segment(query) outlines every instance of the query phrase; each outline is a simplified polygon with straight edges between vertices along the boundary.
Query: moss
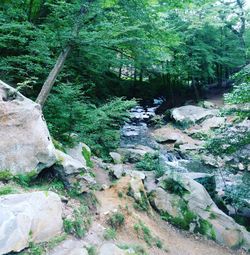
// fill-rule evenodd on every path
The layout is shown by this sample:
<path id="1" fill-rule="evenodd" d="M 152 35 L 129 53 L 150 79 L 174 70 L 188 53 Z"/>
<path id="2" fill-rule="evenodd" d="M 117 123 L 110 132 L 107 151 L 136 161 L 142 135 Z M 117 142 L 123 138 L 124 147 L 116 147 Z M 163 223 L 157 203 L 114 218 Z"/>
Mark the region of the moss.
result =
<path id="1" fill-rule="evenodd" d="M 209 216 L 209 219 L 216 219 L 217 217 L 215 213 L 211 212 Z"/>
<path id="2" fill-rule="evenodd" d="M 116 231 L 114 228 L 107 228 L 104 233 L 104 239 L 107 240 L 112 240 L 116 239 L 117 232 Z"/>
<path id="3" fill-rule="evenodd" d="M 0 187 L 0 196 L 5 195 L 16 193 L 15 189 L 12 188 L 14 187 L 8 186 L 2 186 L 4 187 Z"/>
<path id="4" fill-rule="evenodd" d="M 177 196 L 183 197 L 186 193 L 190 193 L 189 192 L 183 185 L 180 180 L 174 180 L 173 178 L 170 178 L 163 180 L 162 184 L 164 189 L 169 192 L 169 193 L 179 195 Z"/>
<path id="5" fill-rule="evenodd" d="M 206 236 L 212 239 L 212 240 L 216 240 L 216 234 L 214 229 L 211 223 L 206 220 L 199 218 L 198 222 L 194 231 Z"/>
<path id="6" fill-rule="evenodd" d="M 83 145 L 82 150 L 82 154 L 84 158 L 86 161 L 87 166 L 92 168 L 93 166 L 93 162 L 91 160 L 91 152 L 87 146 L 85 145 Z"/>
<path id="7" fill-rule="evenodd" d="M 33 171 L 26 173 L 22 173 L 15 175 L 13 179 L 20 185 L 24 187 L 26 187 L 30 186 L 31 183 L 35 178 L 37 175 L 37 173 L 34 169 Z"/>
<path id="8" fill-rule="evenodd" d="M 146 192 L 140 191 L 141 197 L 141 199 L 137 200 L 136 201 L 134 204 L 134 208 L 140 211 L 148 211 L 148 210 L 150 206 L 148 199 L 145 193 Z"/>
<path id="9" fill-rule="evenodd" d="M 54 145 L 54 146 L 56 149 L 61 151 L 65 153 L 66 153 L 66 151 L 63 145 L 64 144 L 62 144 L 53 138 L 52 137 L 52 141 Z"/>
<path id="10" fill-rule="evenodd" d="M 4 181 L 11 181 L 9 180 L 13 179 L 13 174 L 9 171 L 11 170 L 0 170 L 0 181 L 6 182 Z"/>

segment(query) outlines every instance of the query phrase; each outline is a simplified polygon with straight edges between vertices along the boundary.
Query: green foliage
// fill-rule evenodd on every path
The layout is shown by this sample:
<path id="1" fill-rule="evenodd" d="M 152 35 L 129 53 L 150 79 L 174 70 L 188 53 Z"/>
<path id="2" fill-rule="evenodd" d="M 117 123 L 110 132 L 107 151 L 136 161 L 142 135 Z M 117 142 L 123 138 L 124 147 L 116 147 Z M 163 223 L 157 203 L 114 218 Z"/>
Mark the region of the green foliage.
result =
<path id="1" fill-rule="evenodd" d="M 47 254 L 47 252 L 51 250 L 58 245 L 63 241 L 65 240 L 67 236 L 64 234 L 59 236 L 58 236 L 51 239 L 50 241 L 37 244 L 33 243 L 35 242 L 30 242 L 29 244 L 29 248 L 19 253 L 21 255 L 42 255 Z"/>
<path id="2" fill-rule="evenodd" d="M 181 181 L 181 180 L 176 179 L 172 178 L 167 178 L 162 181 L 162 185 L 164 189 L 170 193 L 175 194 L 181 197 L 183 197 L 188 191 L 183 185 Z"/>
<path id="3" fill-rule="evenodd" d="M 0 196 L 5 195 L 16 193 L 15 189 L 11 186 L 2 186 L 4 187 L 0 187 Z"/>
<path id="4" fill-rule="evenodd" d="M 82 150 L 82 154 L 83 156 L 86 161 L 87 166 L 92 168 L 93 166 L 93 164 L 91 160 L 91 151 L 87 150 L 89 149 L 85 147 L 87 146 L 83 146 Z"/>
<path id="5" fill-rule="evenodd" d="M 191 223 L 195 223 L 197 221 L 197 217 L 193 212 L 189 210 L 187 203 L 184 201 L 183 201 L 178 205 L 180 208 L 181 216 L 177 217 L 174 217 L 167 213 L 168 212 L 163 212 L 161 213 L 162 219 L 169 221 L 169 222 L 178 227 L 185 230 L 189 230 L 190 226 Z"/>
<path id="6" fill-rule="evenodd" d="M 87 247 L 88 255 L 97 255 L 97 253 L 98 255 L 97 250 L 95 246 L 89 246 L 91 247 Z"/>
<path id="7" fill-rule="evenodd" d="M 141 199 L 137 199 L 135 203 L 134 204 L 134 208 L 140 211 L 144 211 L 147 212 L 149 210 L 150 206 L 148 199 L 144 191 L 140 191 Z"/>
<path id="8" fill-rule="evenodd" d="M 116 231 L 114 228 L 107 228 L 104 233 L 104 239 L 107 240 L 112 240 L 116 239 L 117 232 Z"/>
<path id="9" fill-rule="evenodd" d="M 114 150 L 118 147 L 120 137 L 119 130 L 121 125 L 128 117 L 128 110 L 135 105 L 135 101 L 122 100 L 122 98 L 118 98 L 101 105 L 97 107 L 96 105 L 88 103 L 82 95 L 80 87 L 75 85 L 74 87 L 70 84 L 62 84 L 54 89 L 55 93 L 50 97 L 45 109 L 45 116 L 48 122 L 48 125 L 53 137 L 64 144 L 71 146 L 76 142 L 72 133 L 77 134 L 78 140 L 88 144 L 96 156 L 101 156 L 107 159 L 109 151 Z M 88 156 L 83 150 L 84 155 Z"/>
<path id="10" fill-rule="evenodd" d="M 125 218 L 123 214 L 120 212 L 116 212 L 111 215 L 110 216 L 107 220 L 107 224 L 112 228 L 116 230 L 123 226 L 125 222 Z"/>
<path id="11" fill-rule="evenodd" d="M 73 217 L 72 219 L 68 218 L 64 219 L 63 223 L 65 232 L 68 234 L 72 234 L 76 236 L 77 238 L 81 238 L 85 235 L 87 231 L 90 226 L 91 222 L 90 214 L 87 206 L 81 205 L 79 208 L 74 210 L 73 213 Z"/>
<path id="12" fill-rule="evenodd" d="M 248 126 L 239 124 L 237 125 L 235 124 L 234 126 L 230 125 L 225 126 L 225 127 L 218 130 L 213 137 L 208 140 L 206 144 L 206 149 L 210 152 L 216 155 L 227 154 L 231 154 L 235 152 L 244 146 L 250 143 L 250 132 Z"/>
<path id="13" fill-rule="evenodd" d="M 136 168 L 139 170 L 146 171 L 154 171 L 156 175 L 156 179 L 157 178 L 161 177 L 164 173 L 165 171 L 163 166 L 161 162 L 160 163 L 159 153 L 152 154 L 150 153 L 146 153 L 141 161 L 136 164 Z"/>
<path id="14" fill-rule="evenodd" d="M 0 181 L 4 181 L 3 182 L 12 180 L 13 178 L 13 174 L 8 170 L 0 170 Z"/>
<path id="15" fill-rule="evenodd" d="M 14 178 L 15 182 L 16 182 L 20 185 L 24 187 L 26 187 L 30 186 L 31 182 L 34 181 L 34 180 L 37 175 L 37 173 L 34 169 L 33 171 L 26 173 L 20 173 L 15 175 Z"/>
<path id="16" fill-rule="evenodd" d="M 130 254 L 134 255 L 148 255 L 143 246 L 135 244 L 131 245 L 125 244 L 119 244 L 118 247 L 125 250 L 131 249 L 135 252 Z"/>

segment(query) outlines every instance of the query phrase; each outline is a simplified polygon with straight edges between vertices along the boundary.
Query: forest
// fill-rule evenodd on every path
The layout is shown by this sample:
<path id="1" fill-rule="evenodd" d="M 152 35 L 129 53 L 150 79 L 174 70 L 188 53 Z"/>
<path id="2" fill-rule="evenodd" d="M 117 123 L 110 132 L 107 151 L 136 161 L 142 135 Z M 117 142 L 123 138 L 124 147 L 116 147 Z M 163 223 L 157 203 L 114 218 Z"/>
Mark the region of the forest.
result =
<path id="1" fill-rule="evenodd" d="M 0 241 L 0 254 L 47 255 L 85 254 L 118 255 L 158 255 L 248 254 L 250 250 L 250 30 L 250 0 L 0 0 L 0 217 L 0 231 L 6 235 Z M 61 214 L 58 203 L 52 211 L 58 210 L 56 215 L 48 215 L 43 229 L 50 225 L 48 241 L 39 230 L 27 227 L 26 238 L 16 222 L 18 234 L 15 240 L 4 227 L 5 221 L 5 198 L 10 197 L 31 194 L 29 207 L 37 198 L 42 209 L 46 202 L 39 191 L 51 192 L 49 199 L 58 194 L 64 205 Z M 166 221 L 175 228 L 205 236 L 195 251 L 195 237 L 188 240 L 182 232 L 174 233 L 170 227 L 168 234 L 156 227 Z M 95 234 L 94 239 L 98 241 L 99 225 L 104 226 L 103 241 L 97 243 L 88 240 L 90 228 Z M 169 242 L 167 236 L 176 239 L 177 245 Z M 95 214 L 100 213 L 99 219 L 89 215 Z M 17 214 L 12 207 L 9 212 Z M 125 233 L 131 234 L 131 241 Z"/>

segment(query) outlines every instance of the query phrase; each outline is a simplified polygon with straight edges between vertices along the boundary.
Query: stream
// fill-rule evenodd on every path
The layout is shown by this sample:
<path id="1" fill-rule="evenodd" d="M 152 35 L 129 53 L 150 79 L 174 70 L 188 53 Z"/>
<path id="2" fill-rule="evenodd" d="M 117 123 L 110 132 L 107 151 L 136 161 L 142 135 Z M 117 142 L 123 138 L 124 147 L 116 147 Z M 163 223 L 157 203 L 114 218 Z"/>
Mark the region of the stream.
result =
<path id="1" fill-rule="evenodd" d="M 185 155 L 181 155 L 176 151 L 169 151 L 162 145 L 156 142 L 151 133 L 151 131 L 148 125 L 150 119 L 156 116 L 156 111 L 163 101 L 160 99 L 155 99 L 153 106 L 136 106 L 130 111 L 131 115 L 130 120 L 124 124 L 124 125 L 121 129 L 121 142 L 120 146 L 123 148 L 132 148 L 141 145 L 149 147 L 155 150 L 159 153 L 159 158 L 166 171 L 169 170 L 181 173 L 188 173 L 192 172 L 212 174 L 215 176 L 216 190 L 219 196 L 223 197 L 225 190 L 235 185 L 239 187 L 244 186 L 247 190 L 249 196 L 250 192 L 250 174 L 248 171 L 235 173 L 227 169 L 218 169 L 205 165 L 200 161 Z M 242 205 L 242 207 L 239 211 L 237 216 L 235 216 L 235 209 L 229 202 L 227 206 L 228 211 L 224 211 L 236 219 L 237 222 L 246 226 L 250 232 L 250 200 L 246 197 L 245 203 L 246 202 L 249 206 Z M 232 190 L 232 196 L 237 196 L 237 192 L 241 192 L 241 190 Z"/>

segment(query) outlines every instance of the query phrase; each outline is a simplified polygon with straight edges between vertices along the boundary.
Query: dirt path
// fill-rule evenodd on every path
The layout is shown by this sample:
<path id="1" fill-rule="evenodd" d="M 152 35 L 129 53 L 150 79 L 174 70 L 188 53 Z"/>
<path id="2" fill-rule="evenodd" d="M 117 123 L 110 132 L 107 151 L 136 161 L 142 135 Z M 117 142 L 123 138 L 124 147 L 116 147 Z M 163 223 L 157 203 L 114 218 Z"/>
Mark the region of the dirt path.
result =
<path id="1" fill-rule="evenodd" d="M 100 203 L 99 214 L 100 218 L 98 223 L 105 225 L 107 214 L 112 211 L 121 210 L 125 215 L 126 222 L 124 227 L 119 231 L 115 243 L 118 244 L 128 244 L 132 245 L 137 244 L 144 246 L 149 255 L 164 255 L 162 254 L 171 255 L 233 255 L 248 254 L 242 251 L 232 251 L 224 247 L 220 246 L 213 241 L 207 240 L 204 237 L 193 235 L 187 232 L 180 231 L 161 219 L 158 214 L 154 213 L 151 216 L 146 213 L 137 211 L 133 207 L 134 200 L 126 195 L 128 184 L 127 179 L 125 176 L 113 187 L 104 191 L 97 192 L 97 197 Z M 138 238 L 137 234 L 134 229 L 134 225 L 140 221 L 142 221 L 150 230 L 153 236 L 158 237 L 162 242 L 165 249 L 160 249 L 156 247 L 148 247 L 142 239 Z M 118 196 L 118 192 L 123 194 L 122 198 Z"/>

